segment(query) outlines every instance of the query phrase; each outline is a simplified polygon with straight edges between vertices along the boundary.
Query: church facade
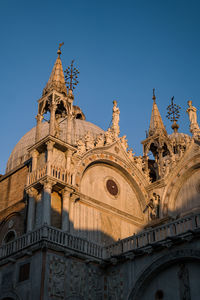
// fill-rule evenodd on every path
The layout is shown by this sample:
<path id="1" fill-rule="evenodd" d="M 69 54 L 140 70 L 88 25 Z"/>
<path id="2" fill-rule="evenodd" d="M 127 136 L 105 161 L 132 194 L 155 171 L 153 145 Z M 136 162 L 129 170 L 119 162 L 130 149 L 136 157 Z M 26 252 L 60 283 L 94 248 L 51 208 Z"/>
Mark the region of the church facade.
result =
<path id="1" fill-rule="evenodd" d="M 197 110 L 189 99 L 187 112 L 190 123 L 191 136 L 178 132 L 178 106 L 172 101 L 168 111 L 169 118 L 173 121 L 171 134 L 167 133 L 157 106 L 155 94 L 153 93 L 153 103 L 149 129 L 146 138 L 143 142 L 143 156 L 135 156 L 129 147 L 125 136 L 120 137 L 119 116 L 120 112 L 117 101 L 113 101 L 112 124 L 106 131 L 85 120 L 85 116 L 80 107 L 74 105 L 73 85 L 76 84 L 78 70 L 71 64 L 66 73 L 66 79 L 70 81 L 67 87 L 60 56 L 61 52 L 59 47 L 58 55 L 50 77 L 41 97 L 38 101 L 38 112 L 36 118 L 37 125 L 23 136 L 13 150 L 8 160 L 5 174 L 0 176 L 0 300 L 136 300 L 164 299 L 197 300 L 200 294 L 200 286 L 198 282 L 200 275 L 200 132 L 197 120 Z M 153 154 L 153 159 L 149 159 L 149 153 Z M 44 119 L 49 115 L 49 121 Z"/>

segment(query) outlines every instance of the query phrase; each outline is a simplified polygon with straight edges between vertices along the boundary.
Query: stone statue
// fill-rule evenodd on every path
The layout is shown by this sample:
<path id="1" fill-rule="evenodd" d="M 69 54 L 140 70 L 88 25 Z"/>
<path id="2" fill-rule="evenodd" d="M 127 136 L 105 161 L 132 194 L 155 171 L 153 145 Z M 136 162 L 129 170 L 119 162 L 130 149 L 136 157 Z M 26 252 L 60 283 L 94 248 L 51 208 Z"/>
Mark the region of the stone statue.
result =
<path id="1" fill-rule="evenodd" d="M 189 107 L 188 108 L 186 112 L 188 113 L 190 122 L 190 130 L 192 134 L 193 132 L 193 134 L 197 131 L 199 131 L 199 126 L 197 122 L 197 109 L 193 106 L 192 105 L 192 101 L 190 100 L 187 102 Z"/>
<path id="2" fill-rule="evenodd" d="M 106 145 L 108 145 L 112 143 L 113 141 L 113 133 L 109 127 L 108 129 L 105 133 L 105 139 Z"/>
<path id="3" fill-rule="evenodd" d="M 77 150 L 78 154 L 83 154 L 86 150 L 85 144 L 82 139 L 79 139 L 77 143 L 78 147 L 78 152 Z"/>
<path id="4" fill-rule="evenodd" d="M 113 107 L 112 122 L 112 129 L 114 133 L 114 136 L 117 137 L 118 137 L 120 132 L 119 125 L 119 117 L 120 111 L 118 107 L 117 106 L 117 102 L 115 99 L 113 102 Z"/>
<path id="5" fill-rule="evenodd" d="M 60 118 L 60 115 L 56 114 L 55 119 L 55 137 L 57 138 L 61 137 L 60 136 L 61 131 L 59 122 Z"/>
<path id="6" fill-rule="evenodd" d="M 104 136 L 102 133 L 98 135 L 96 141 L 96 147 L 103 147 L 104 145 Z"/>
<path id="7" fill-rule="evenodd" d="M 85 136 L 85 143 L 86 149 L 87 151 L 92 149 L 93 147 L 94 149 L 94 139 L 90 132 L 88 131 Z"/>
<path id="8" fill-rule="evenodd" d="M 128 145 L 126 137 L 126 135 L 125 135 L 121 137 L 121 144 L 125 151 L 127 151 Z"/>
<path id="9" fill-rule="evenodd" d="M 150 209 L 150 219 L 153 220 L 157 219 L 159 218 L 159 214 L 160 200 L 160 196 L 158 194 L 154 193 L 153 192 L 152 198 L 150 200 L 148 205 L 147 205 Z"/>
<path id="10" fill-rule="evenodd" d="M 131 160 L 133 160 L 135 153 L 133 153 L 133 149 L 131 147 L 127 152 L 128 155 Z"/>
<path id="11" fill-rule="evenodd" d="M 196 114 L 197 109 L 193 106 L 192 105 L 192 101 L 190 100 L 187 102 L 189 107 L 188 106 L 187 112 L 189 116 L 190 123 L 192 124 L 196 124 L 197 122 L 197 112 Z"/>

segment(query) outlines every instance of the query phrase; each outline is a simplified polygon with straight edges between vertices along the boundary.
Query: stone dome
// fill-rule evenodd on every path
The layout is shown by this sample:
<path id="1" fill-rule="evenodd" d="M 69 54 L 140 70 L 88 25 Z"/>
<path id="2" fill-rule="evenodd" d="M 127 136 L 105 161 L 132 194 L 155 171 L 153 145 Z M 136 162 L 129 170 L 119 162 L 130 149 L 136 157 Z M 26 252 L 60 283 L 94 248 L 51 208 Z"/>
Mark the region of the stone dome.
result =
<path id="1" fill-rule="evenodd" d="M 180 143 L 187 143 L 191 141 L 191 137 L 188 135 L 183 133 L 175 132 L 171 133 L 173 134 L 168 135 L 168 136 L 170 140 L 175 142 L 179 144 Z"/>
<path id="2" fill-rule="evenodd" d="M 33 145 L 35 143 L 36 127 L 34 127 L 21 138 L 14 148 L 8 160 L 6 169 L 6 173 L 10 171 L 18 166 L 25 161 L 30 158 L 27 149 Z M 96 138 L 96 136 L 104 132 L 101 128 L 87 121 L 78 119 L 74 119 L 72 122 L 72 130 L 71 134 L 72 138 L 72 144 L 75 145 L 80 138 L 84 137 L 87 132 L 90 132 L 93 137 Z M 67 130 L 67 119 L 61 119 L 60 122 L 60 127 L 61 131 L 60 134 L 60 138 L 61 140 L 66 142 Z M 44 121 L 41 125 L 41 140 L 49 134 L 49 123 Z"/>

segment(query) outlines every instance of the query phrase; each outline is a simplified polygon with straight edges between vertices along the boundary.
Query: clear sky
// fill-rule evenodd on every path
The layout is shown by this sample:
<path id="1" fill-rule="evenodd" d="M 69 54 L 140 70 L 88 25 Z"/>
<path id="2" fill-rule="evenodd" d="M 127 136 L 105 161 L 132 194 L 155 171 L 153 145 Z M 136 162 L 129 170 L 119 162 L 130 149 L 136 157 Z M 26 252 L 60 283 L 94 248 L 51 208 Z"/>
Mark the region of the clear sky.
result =
<path id="1" fill-rule="evenodd" d="M 4 173 L 6 163 L 13 148 L 22 136 L 35 125 L 35 117 L 37 113 L 37 101 L 41 96 L 42 90 L 47 82 L 57 56 L 56 52 L 59 44 L 64 41 L 61 58 L 65 69 L 74 57 L 80 72 L 80 83 L 75 92 L 75 105 L 79 105 L 85 114 L 88 121 L 92 122 L 104 129 L 108 129 L 112 116 L 112 100 L 117 99 L 120 109 L 120 123 L 121 135 L 127 135 L 129 145 L 139 156 L 142 152 L 142 147 L 140 143 L 145 137 L 145 130 L 148 130 L 152 106 L 152 88 L 156 89 L 157 103 L 167 129 L 171 133 L 170 123 L 166 118 L 166 107 L 170 104 L 170 100 L 173 95 L 175 103 L 181 106 L 181 116 L 179 122 L 181 132 L 189 133 L 189 121 L 186 112 L 188 99 L 193 100 L 193 105 L 200 109 L 200 16 L 200 1 L 188 0 L 97 0 L 78 0 L 74 1 L 62 0 L 57 1 L 45 0 L 35 1 L 11 0 L 0 0 L 0 78 L 1 96 L 0 138 L 1 142 L 0 153 L 1 162 L 0 167 L 0 173 Z M 198 116 L 200 122 L 200 112 Z"/>

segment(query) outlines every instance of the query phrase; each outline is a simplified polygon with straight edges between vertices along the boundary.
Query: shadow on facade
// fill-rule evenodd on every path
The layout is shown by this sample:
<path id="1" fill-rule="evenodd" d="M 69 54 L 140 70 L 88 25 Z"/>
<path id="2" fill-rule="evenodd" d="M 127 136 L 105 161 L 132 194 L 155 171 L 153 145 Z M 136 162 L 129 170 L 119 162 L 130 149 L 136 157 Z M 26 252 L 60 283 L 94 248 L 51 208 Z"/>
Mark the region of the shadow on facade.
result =
<path id="1" fill-rule="evenodd" d="M 159 300 L 168 299 L 165 296 L 167 292 L 165 288 L 166 281 L 169 275 L 167 269 L 171 270 L 175 277 L 178 292 L 177 297 L 172 299 L 178 299 L 180 293 L 180 289 L 184 291 L 182 296 L 184 297 L 184 293 L 191 293 L 195 287 L 190 285 L 188 277 L 191 272 L 190 262 L 199 263 L 200 253 L 185 248 L 184 239 L 176 249 L 170 244 L 173 240 L 168 239 L 168 245 L 160 248 L 157 246 L 153 249 L 139 253 L 139 251 L 128 248 L 128 241 L 127 248 L 120 248 L 127 254 L 122 257 L 120 253 L 114 252 L 111 256 L 108 263 L 100 267 L 95 261 L 98 255 L 92 255 L 90 251 L 92 243 L 102 246 L 107 246 L 114 243 L 120 245 L 121 240 L 117 241 L 110 235 L 100 230 L 77 229 L 69 219 L 69 215 L 65 213 L 65 218 L 69 220 L 69 230 L 65 231 L 62 227 L 63 225 L 62 214 L 51 208 L 51 224 L 48 226 L 50 234 L 43 240 L 62 246 L 57 248 L 53 247 L 50 251 L 62 257 L 64 252 L 62 247 L 66 249 L 72 257 L 76 251 L 86 255 L 83 261 L 91 259 L 96 267 L 89 272 L 95 276 L 97 293 L 102 295 L 104 287 L 103 286 L 107 281 L 105 295 L 110 295 L 108 299 L 113 300 L 124 299 L 135 300 L 142 299 L 146 300 L 150 299 L 147 295 L 153 295 L 151 299 Z M 9 216 L 0 224 L 0 236 L 3 244 L 9 245 L 15 239 L 26 233 L 28 205 L 25 209 Z M 173 236 L 192 230 L 192 226 L 198 227 L 198 219 L 191 219 L 186 215 L 185 222 L 171 219 L 172 225 L 168 228 Z M 77 285 L 77 295 L 74 290 L 70 297 L 63 299 L 77 300 L 88 299 L 80 293 L 82 281 L 83 271 L 79 270 L 81 263 L 76 270 L 74 265 L 70 272 L 76 272 L 76 275 L 72 275 L 75 285 Z M 8 285 L 8 277 L 6 281 L 4 278 L 5 285 L 2 300 L 18 300 L 18 297 L 11 294 L 13 287 Z M 73 237 L 77 237 L 84 241 L 92 241 L 86 250 L 85 245 L 83 249 L 73 248 L 73 245 L 77 245 L 78 241 Z M 157 226 L 157 230 L 152 232 L 148 237 L 153 239 L 148 245 L 160 240 L 159 234 L 163 234 L 163 230 L 159 231 Z M 137 248 L 145 246 L 144 241 L 146 237 L 143 235 L 144 231 L 140 231 L 136 236 L 141 236 L 137 241 Z M 62 234 L 64 232 L 68 233 L 72 239 L 71 248 L 67 246 Z M 56 269 L 61 260 L 52 260 L 52 263 Z M 35 227 L 33 231 L 37 230 L 42 224 L 34 222 Z M 24 223 L 23 230 L 17 228 L 18 224 Z M 88 262 L 85 265 L 85 269 L 90 270 Z M 88 216 L 87 225 L 92 226 Z M 41 250 L 46 253 L 48 245 Z M 128 282 L 127 277 L 130 276 L 132 282 Z M 105 299 L 94 296 L 94 299 Z M 115 230 L 111 223 L 111 230 Z M 100 283 L 100 287 L 98 288 L 98 279 Z M 156 226 L 156 219 L 153 225 Z M 153 230 L 153 227 L 146 230 Z M 4 228 L 8 229 L 7 234 Z M 136 269 L 140 270 L 137 274 Z M 183 243 L 183 249 L 180 247 Z M 41 215 L 39 219 L 43 219 Z M 61 272 L 61 268 L 57 273 Z M 94 285 L 94 281 L 90 284 Z M 73 254 L 70 254 L 71 249 Z M 133 276 L 134 271 L 136 275 Z M 185 299 L 192 299 L 191 297 Z M 12 265 L 10 270 L 12 271 Z"/>

